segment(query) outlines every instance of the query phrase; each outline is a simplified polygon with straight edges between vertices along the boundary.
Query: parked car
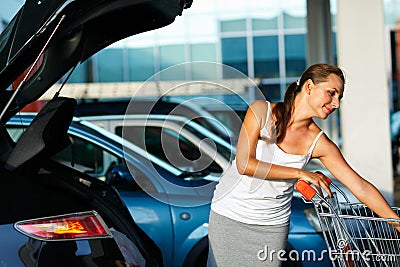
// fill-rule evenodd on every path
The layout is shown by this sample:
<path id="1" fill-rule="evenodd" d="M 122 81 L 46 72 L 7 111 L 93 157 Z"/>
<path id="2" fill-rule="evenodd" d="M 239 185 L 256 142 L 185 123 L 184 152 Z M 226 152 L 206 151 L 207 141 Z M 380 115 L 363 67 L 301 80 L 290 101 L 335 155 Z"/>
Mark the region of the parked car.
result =
<path id="1" fill-rule="evenodd" d="M 233 131 L 234 135 L 239 136 L 240 130 L 245 116 L 248 108 L 248 106 L 246 103 L 234 104 L 228 104 L 218 103 L 217 101 L 213 101 L 213 104 L 204 105 L 204 109 L 205 109 L 214 116 L 224 125 Z"/>
<path id="2" fill-rule="evenodd" d="M 73 144 L 67 149 L 55 156 L 57 160 L 71 166 L 72 161 L 75 168 L 83 170 L 87 173 L 112 185 L 119 191 L 131 214 L 135 221 L 155 242 L 162 251 L 165 266 L 204 266 L 207 257 L 208 245 L 208 218 L 212 194 L 216 183 L 209 181 L 218 180 L 219 174 L 212 178 L 202 172 L 189 172 L 179 169 L 124 139 L 92 123 L 75 118 L 69 129 L 69 134 Z M 326 246 L 315 222 L 317 218 L 313 212 L 313 206 L 303 202 L 301 196 L 297 195 L 293 198 L 288 250 L 300 253 L 311 250 L 319 257 Z M 21 114 L 14 117 L 7 125 L 8 130 L 16 140 L 24 125 L 28 125 L 32 115 Z M 295 263 L 288 261 L 285 266 L 331 266 L 326 254 L 324 259 L 319 261 L 311 259 L 304 262 Z M 129 167 L 130 173 L 125 167 Z"/>
<path id="3" fill-rule="evenodd" d="M 105 129 L 116 134 L 150 152 L 152 154 L 174 165 L 178 168 L 184 170 L 202 170 L 221 174 L 228 166 L 233 159 L 236 153 L 236 148 L 232 145 L 207 129 L 186 117 L 173 115 L 139 114 L 129 114 L 125 115 L 117 115 L 99 116 L 81 117 L 81 119 L 92 122 Z"/>
<path id="4" fill-rule="evenodd" d="M 182 100 L 165 97 L 159 98 L 151 98 L 127 99 L 118 100 L 114 99 L 80 100 L 74 116 L 81 117 L 111 115 L 140 114 L 173 115 L 186 117 L 204 127 L 231 144 L 236 145 L 238 136 L 234 132 L 234 131 L 225 125 L 216 117 L 202 107 L 197 104 L 195 99 Z"/>
<path id="5" fill-rule="evenodd" d="M 2 266 L 163 266 L 160 250 L 144 231 L 135 223 L 119 193 L 106 183 L 85 173 L 61 164 L 51 158 L 71 144 L 67 133 L 76 105 L 75 99 L 55 96 L 34 118 L 16 142 L 12 140 L 4 125 L 25 106 L 36 100 L 52 85 L 76 65 L 112 43 L 123 38 L 170 24 L 192 2 L 171 0 L 157 1 L 143 1 L 121 0 L 103 1 L 69 0 L 35 1 L 27 0 L 0 35 L 0 143 L 1 178 L 0 183 L 0 262 Z"/>

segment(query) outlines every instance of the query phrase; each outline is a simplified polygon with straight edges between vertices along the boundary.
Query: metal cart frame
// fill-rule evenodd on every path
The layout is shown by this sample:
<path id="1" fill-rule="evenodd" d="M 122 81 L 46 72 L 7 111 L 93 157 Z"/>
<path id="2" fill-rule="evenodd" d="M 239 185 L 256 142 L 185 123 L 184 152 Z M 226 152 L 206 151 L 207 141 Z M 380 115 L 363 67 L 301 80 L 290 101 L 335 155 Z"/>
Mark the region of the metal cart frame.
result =
<path id="1" fill-rule="evenodd" d="M 381 218 L 366 206 L 360 203 L 351 203 L 343 191 L 329 180 L 333 193 L 333 198 L 321 196 L 315 189 L 315 188 L 303 180 L 298 180 L 296 184 L 296 189 L 302 194 L 305 201 L 313 203 L 315 208 L 328 250 L 329 256 L 334 266 L 344 267 L 367 266 L 400 266 L 400 234 L 392 225 L 399 224 L 400 220 Z M 342 195 L 346 202 L 338 202 L 338 194 Z M 400 208 L 392 207 L 395 212 L 400 216 Z"/>

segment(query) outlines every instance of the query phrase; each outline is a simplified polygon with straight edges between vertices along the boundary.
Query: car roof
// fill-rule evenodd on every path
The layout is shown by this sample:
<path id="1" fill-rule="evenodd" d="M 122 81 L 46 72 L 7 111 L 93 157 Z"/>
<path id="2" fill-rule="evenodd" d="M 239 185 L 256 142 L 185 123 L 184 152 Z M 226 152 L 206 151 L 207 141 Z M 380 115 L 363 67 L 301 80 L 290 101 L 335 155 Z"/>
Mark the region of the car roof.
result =
<path id="1" fill-rule="evenodd" d="M 216 117 L 203 107 L 196 103 L 199 98 L 183 100 L 176 98 L 166 97 L 156 98 L 152 97 L 150 98 L 116 99 L 93 99 L 89 100 L 85 99 L 79 101 L 75 112 L 75 116 L 83 117 L 94 116 L 116 115 L 129 114 L 171 114 L 188 117 L 189 118 L 197 121 L 215 132 L 226 140 L 231 139 L 235 144 L 237 138 L 232 130 L 224 126 Z"/>
<path id="2" fill-rule="evenodd" d="M 125 115 L 114 115 L 92 116 L 88 116 L 78 117 L 82 119 L 93 122 L 118 120 L 119 121 L 123 121 L 127 124 L 129 121 L 140 120 L 144 121 L 148 124 L 152 121 L 164 121 L 173 122 L 182 126 L 187 124 L 203 135 L 210 138 L 221 145 L 235 153 L 236 152 L 236 148 L 220 137 L 204 127 L 186 117 L 177 115 L 152 114 L 127 114 Z"/>

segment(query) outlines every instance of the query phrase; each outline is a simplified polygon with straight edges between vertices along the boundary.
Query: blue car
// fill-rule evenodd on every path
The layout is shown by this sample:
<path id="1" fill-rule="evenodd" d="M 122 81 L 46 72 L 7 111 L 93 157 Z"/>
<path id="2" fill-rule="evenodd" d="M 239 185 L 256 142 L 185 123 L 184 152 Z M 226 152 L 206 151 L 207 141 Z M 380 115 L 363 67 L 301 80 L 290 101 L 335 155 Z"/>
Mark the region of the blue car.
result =
<path id="1" fill-rule="evenodd" d="M 216 183 L 202 177 L 221 174 L 190 173 L 180 170 L 121 138 L 89 122 L 78 119 L 74 119 L 68 130 L 72 145 L 58 154 L 53 158 L 70 167 L 72 163 L 74 168 L 106 182 L 115 187 L 119 192 L 135 222 L 156 244 L 161 250 L 165 266 L 205 266 L 208 249 L 208 219 L 212 194 Z M 293 199 L 288 249 L 288 260 L 284 266 L 330 266 L 329 257 L 322 252 L 327 249 L 317 224 L 312 225 L 316 218 L 313 206 L 304 202 L 297 194 Z M 7 125 L 8 131 L 16 140 L 25 127 L 30 124 L 33 115 L 21 113 L 12 118 Z M 326 256 L 321 260 L 321 255 Z"/>

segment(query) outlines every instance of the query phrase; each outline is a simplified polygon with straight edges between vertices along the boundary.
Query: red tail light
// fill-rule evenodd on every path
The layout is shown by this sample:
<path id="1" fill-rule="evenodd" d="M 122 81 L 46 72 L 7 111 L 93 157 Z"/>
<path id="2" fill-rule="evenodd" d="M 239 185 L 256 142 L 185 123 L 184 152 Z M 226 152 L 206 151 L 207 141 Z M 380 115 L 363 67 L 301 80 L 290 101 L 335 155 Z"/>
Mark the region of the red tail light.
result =
<path id="1" fill-rule="evenodd" d="M 36 219 L 21 221 L 14 224 L 15 228 L 22 233 L 35 239 L 48 241 L 86 239 L 90 239 L 103 237 L 112 237 L 111 232 L 100 216 L 96 211 L 91 211 L 87 212 L 83 212 Z"/>

